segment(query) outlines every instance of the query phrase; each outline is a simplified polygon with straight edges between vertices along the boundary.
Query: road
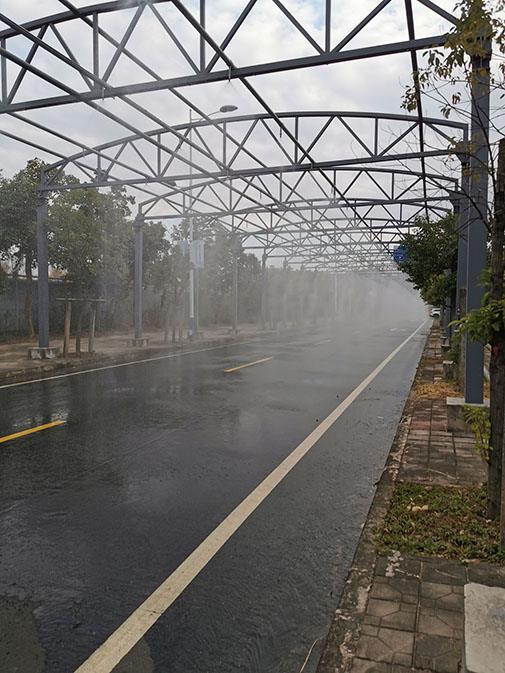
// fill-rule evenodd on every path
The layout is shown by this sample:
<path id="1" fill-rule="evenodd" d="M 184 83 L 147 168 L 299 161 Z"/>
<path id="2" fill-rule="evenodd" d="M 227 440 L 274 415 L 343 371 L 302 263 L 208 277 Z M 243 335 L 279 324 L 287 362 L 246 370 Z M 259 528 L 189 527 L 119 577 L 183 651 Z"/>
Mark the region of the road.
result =
<path id="1" fill-rule="evenodd" d="M 152 361 L 0 389 L 0 438 L 57 421 L 61 424 L 0 442 L 0 670 L 4 673 L 71 673 L 94 655 L 87 669 L 96 673 L 298 673 L 313 645 L 305 670 L 312 670 L 350 565 L 353 553 L 415 372 L 428 328 L 428 322 L 385 364 L 384 360 L 415 331 L 421 321 L 402 321 L 393 326 L 347 323 L 331 330 L 262 339 Z M 271 491 L 260 493 L 251 511 L 242 511 L 258 495 L 258 486 L 266 477 Z M 358 396 L 357 387 L 380 363 L 384 365 Z M 238 506 L 234 527 L 227 519 L 222 532 L 215 529 Z M 203 543 L 188 572 L 181 565 Z M 289 470 L 274 472 L 285 459 L 293 460 Z M 320 433 L 321 422 L 337 408 L 336 412 Z M 110 644 L 93 654 L 112 633 Z M 144 613 L 137 609 L 148 598 Z"/>

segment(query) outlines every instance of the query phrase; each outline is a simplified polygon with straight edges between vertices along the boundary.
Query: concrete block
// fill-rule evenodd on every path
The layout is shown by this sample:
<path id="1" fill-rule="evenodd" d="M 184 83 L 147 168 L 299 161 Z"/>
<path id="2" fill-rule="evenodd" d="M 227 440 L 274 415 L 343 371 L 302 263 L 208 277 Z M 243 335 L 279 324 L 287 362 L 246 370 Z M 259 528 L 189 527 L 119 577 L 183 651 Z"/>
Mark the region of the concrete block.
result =
<path id="1" fill-rule="evenodd" d="M 464 593 L 464 622 L 463 667 L 464 673 L 505 673 L 505 588 L 491 587 L 474 583 L 465 584 Z"/>
<path id="2" fill-rule="evenodd" d="M 449 351 L 451 346 L 450 347 L 450 342 L 448 338 L 446 337 L 445 336 L 442 340 L 441 345 L 441 349 L 443 353 L 445 353 Z"/>
<path id="3" fill-rule="evenodd" d="M 471 429 L 464 420 L 463 411 L 463 407 L 467 406 L 481 408 L 489 408 L 489 400 L 485 400 L 483 404 L 467 404 L 464 398 L 448 397 L 446 398 L 447 410 L 447 430 L 450 432 L 469 432 Z"/>
<path id="4" fill-rule="evenodd" d="M 60 347 L 49 347 L 45 348 L 33 347 L 28 348 L 28 360 L 34 360 L 53 359 L 57 358 L 60 352 Z"/>
<path id="5" fill-rule="evenodd" d="M 455 378 L 455 365 L 453 361 L 451 360 L 444 360 L 443 362 L 443 366 L 444 378 L 448 380 L 454 380 Z"/>
<path id="6" fill-rule="evenodd" d="M 141 338 L 133 338 L 129 340 L 128 339 L 128 344 L 130 347 L 141 348 L 145 348 L 148 346 L 149 340 L 148 338 L 143 337 Z"/>

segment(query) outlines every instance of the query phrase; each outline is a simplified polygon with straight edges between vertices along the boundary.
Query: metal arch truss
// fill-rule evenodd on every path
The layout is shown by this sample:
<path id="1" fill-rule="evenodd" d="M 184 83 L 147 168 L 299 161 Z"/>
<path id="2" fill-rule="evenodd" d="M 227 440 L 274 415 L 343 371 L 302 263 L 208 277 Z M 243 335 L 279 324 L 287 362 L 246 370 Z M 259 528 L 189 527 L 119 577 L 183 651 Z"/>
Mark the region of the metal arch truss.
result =
<path id="1" fill-rule="evenodd" d="M 405 0 L 404 38 L 396 42 L 358 46 L 366 31 L 378 33 L 377 22 L 386 18 L 391 0 L 378 0 L 374 8 L 338 37 L 332 14 L 336 9 L 333 0 L 318 0 L 313 4 L 321 28 L 316 36 L 307 29 L 286 0 L 270 0 L 290 31 L 290 59 L 235 63 L 236 43 L 254 28 L 254 15 L 265 0 L 242 0 L 225 34 L 218 36 L 213 28 L 215 7 L 202 0 L 196 13 L 180 0 L 116 0 L 79 8 L 70 0 L 58 0 L 65 11 L 21 25 L 0 13 L 5 29 L 0 32 L 0 111 L 23 128 L 36 129 L 42 137 L 40 143 L 2 128 L 0 133 L 53 155 L 58 159 L 45 173 L 40 193 L 75 188 L 76 184 L 60 184 L 63 170 L 78 174 L 80 188 L 122 185 L 144 196 L 137 219 L 177 219 L 189 213 L 209 217 L 240 236 L 251 249 L 261 247 L 267 256 L 285 255 L 292 263 L 346 265 L 391 267 L 391 250 L 421 213 L 438 215 L 448 209 L 447 195 L 457 188 L 457 178 L 448 177 L 440 162 L 454 142 L 466 142 L 466 126 L 424 116 L 420 96 L 417 116 L 322 111 L 276 113 L 248 78 L 291 70 L 403 53 L 409 54 L 413 73 L 418 71 L 417 51 L 444 45 L 447 32 L 417 38 L 415 20 L 418 11 L 428 12 L 434 24 L 450 29 L 458 19 L 431 0 Z M 33 119 L 32 110 L 82 104 L 130 133 L 93 148 Z M 187 97 L 187 88 L 236 79 L 263 112 L 214 120 Z M 165 72 L 158 62 L 141 56 L 134 38 L 145 25 L 158 30 L 171 53 L 177 55 L 177 74 Z M 172 126 L 155 114 L 145 97 L 157 93 L 168 94 L 200 116 L 202 121 Z M 50 97 L 23 94 L 29 80 L 38 84 L 35 90 L 54 89 Z M 75 153 L 50 149 L 54 140 L 70 144 Z M 57 66 L 57 76 L 49 65 Z"/>
<path id="2" fill-rule="evenodd" d="M 385 16 L 391 0 L 382 0 L 366 15 L 358 18 L 345 34 L 334 37 L 331 0 L 316 0 L 314 7 L 322 26 L 317 37 L 308 32 L 284 0 L 272 0 L 291 32 L 297 53 L 288 59 L 256 63 L 235 64 L 233 57 L 237 41 L 254 28 L 253 17 L 262 0 L 237 0 L 235 17 L 224 36 L 218 38 L 213 30 L 213 7 L 205 0 L 199 0 L 199 11 L 194 14 L 182 0 L 115 0 L 79 8 L 69 0 L 58 0 L 66 11 L 20 25 L 0 12 L 0 20 L 7 26 L 0 33 L 2 103 L 6 111 L 15 112 L 77 102 L 89 102 L 161 90 L 174 91 L 181 87 L 235 79 L 244 80 L 248 77 L 326 64 L 339 63 L 406 52 L 413 55 L 419 50 L 443 46 L 446 40 L 446 32 L 418 38 L 415 34 L 415 9 L 423 8 L 431 13 L 433 22 L 444 23 L 448 28 L 457 23 L 458 18 L 431 0 L 405 0 L 405 39 L 396 42 L 360 47 L 353 47 L 353 41 L 360 39 L 364 31 L 374 29 L 378 19 Z M 132 37 L 146 21 L 160 29 L 172 51 L 176 51 L 185 73 L 170 77 L 156 71 L 131 49 Z M 59 95 L 20 100 L 20 88 L 26 73 L 31 73 L 61 91 Z M 37 56 L 46 51 L 66 66 L 66 72 L 56 78 L 37 66 Z M 116 81 L 121 59 L 144 76 L 141 82 Z M 79 24 L 79 41 L 87 48 L 74 51 L 65 38 L 65 27 Z M 10 46 L 21 36 L 29 40 L 31 46 L 26 59 L 19 58 L 17 49 Z M 120 12 L 125 18 L 113 35 L 106 17 Z M 20 70 L 12 82 L 7 81 L 6 60 L 19 66 Z M 75 89 L 75 72 L 84 81 L 84 88 Z M 85 52 L 91 54 L 91 60 L 78 57 Z"/>
<path id="3" fill-rule="evenodd" d="M 425 213 L 438 216 L 449 209 L 449 195 L 457 189 L 457 178 L 450 176 L 440 160 L 447 157 L 456 142 L 466 142 L 467 125 L 442 119 L 423 118 L 422 125 L 418 117 L 370 112 L 305 111 L 285 113 L 244 115 L 197 121 L 129 136 L 78 152 L 54 163 L 46 169 L 43 190 L 48 192 L 74 188 L 126 186 L 152 194 L 140 204 L 138 219 L 178 220 L 189 213 L 219 221 L 222 226 L 239 235 L 252 250 L 260 246 L 270 256 L 285 255 L 292 263 L 304 263 L 303 248 L 307 247 L 311 257 L 318 244 L 328 264 L 327 250 L 333 246 L 335 264 L 340 259 L 336 253 L 345 249 L 356 264 L 362 264 L 365 255 L 356 256 L 359 247 L 375 266 L 374 247 L 380 249 L 380 256 L 390 268 L 391 250 L 418 215 Z M 61 182 L 63 170 L 80 176 L 80 183 Z M 420 150 L 421 124 L 430 140 L 429 149 Z M 419 160 L 439 162 L 436 170 L 428 171 Z M 347 157 L 342 150 L 338 159 L 331 159 L 337 146 L 350 148 Z M 278 133 L 277 118 L 290 133 Z"/>

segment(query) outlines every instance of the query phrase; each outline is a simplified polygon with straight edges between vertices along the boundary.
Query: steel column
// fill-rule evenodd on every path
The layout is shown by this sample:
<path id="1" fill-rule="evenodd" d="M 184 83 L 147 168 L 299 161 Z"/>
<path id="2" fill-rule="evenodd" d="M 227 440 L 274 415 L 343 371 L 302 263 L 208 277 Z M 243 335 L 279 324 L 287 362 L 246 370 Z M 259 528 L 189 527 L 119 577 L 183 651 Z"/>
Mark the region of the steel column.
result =
<path id="1" fill-rule="evenodd" d="M 47 223 L 48 207 L 46 195 L 39 194 L 36 212 L 37 218 L 37 255 L 38 277 L 37 287 L 38 291 L 38 347 L 46 350 L 49 346 L 49 273 L 48 250 Z"/>
<path id="2" fill-rule="evenodd" d="M 200 321 L 199 317 L 200 313 L 200 298 L 199 294 L 200 288 L 200 270 L 197 268 L 195 268 L 194 283 L 195 287 L 194 288 L 195 315 L 195 334 L 198 335 L 200 328 Z"/>
<path id="3" fill-rule="evenodd" d="M 143 221 L 137 218 L 134 223 L 135 236 L 134 267 L 134 336 L 136 341 L 140 341 L 143 337 L 143 323 L 142 325 L 143 303 Z"/>
<path id="4" fill-rule="evenodd" d="M 472 56 L 471 90 L 472 94 L 470 156 L 470 198 L 468 232 L 467 271 L 467 312 L 481 308 L 484 292 L 481 275 L 486 266 L 488 191 L 489 128 L 490 88 L 490 69 L 491 47 L 490 41 L 481 41 L 486 53 Z M 465 375 L 465 402 L 470 403 L 483 404 L 484 343 L 466 340 Z"/>
<path id="5" fill-rule="evenodd" d="M 233 243 L 232 280 L 232 324 L 233 332 L 236 334 L 238 330 L 238 261 L 240 248 L 239 245 L 239 237 L 234 237 Z"/>
<path id="6" fill-rule="evenodd" d="M 267 255 L 265 251 L 262 256 L 262 261 L 261 266 L 262 270 L 261 281 L 261 306 L 260 310 L 261 316 L 261 326 L 263 330 L 265 329 L 268 316 L 267 315 L 267 290 L 268 292 L 267 283 L 268 283 L 267 276 Z"/>
<path id="7" fill-rule="evenodd" d="M 190 216 L 189 221 L 189 247 L 190 245 L 189 254 L 190 265 L 189 274 L 189 319 L 188 336 L 191 340 L 195 335 L 195 269 L 192 261 L 193 251 L 193 216 Z"/>
<path id="8" fill-rule="evenodd" d="M 468 236 L 469 196 L 470 177 L 468 159 L 463 159 L 462 164 L 461 189 L 459 193 L 458 216 L 457 220 L 458 234 L 457 282 L 456 297 L 457 307 L 456 305 L 457 319 L 463 317 L 466 307 L 467 269 L 467 258 L 468 254 L 467 247 Z"/>
<path id="9" fill-rule="evenodd" d="M 450 269 L 445 269 L 444 275 L 446 291 L 443 302 L 442 311 L 442 329 L 443 335 L 450 338 L 451 336 L 449 325 L 451 320 L 451 298 L 447 291 L 447 287 L 452 273 Z"/>

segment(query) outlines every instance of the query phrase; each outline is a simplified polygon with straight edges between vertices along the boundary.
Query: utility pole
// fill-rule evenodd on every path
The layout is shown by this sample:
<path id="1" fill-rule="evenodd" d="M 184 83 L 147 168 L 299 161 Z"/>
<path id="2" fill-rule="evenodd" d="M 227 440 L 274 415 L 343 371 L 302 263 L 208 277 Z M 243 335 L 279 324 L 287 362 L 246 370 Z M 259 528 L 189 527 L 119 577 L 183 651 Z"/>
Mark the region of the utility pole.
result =
<path id="1" fill-rule="evenodd" d="M 199 284 L 199 272 L 191 261 L 193 253 L 194 229 L 193 204 L 193 130 L 193 123 L 201 121 L 201 117 L 193 119 L 192 110 L 193 109 L 189 108 L 189 211 L 190 215 L 189 220 L 189 250 L 190 258 L 189 281 L 189 307 L 188 330 L 188 337 L 191 341 L 197 333 L 199 327 L 198 310 L 198 299 L 197 295 Z M 220 107 L 216 112 L 210 113 L 207 118 L 219 112 L 224 113 L 228 113 L 237 110 L 237 106 L 228 104 Z M 226 160 L 226 122 L 223 123 L 223 164 Z"/>

